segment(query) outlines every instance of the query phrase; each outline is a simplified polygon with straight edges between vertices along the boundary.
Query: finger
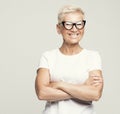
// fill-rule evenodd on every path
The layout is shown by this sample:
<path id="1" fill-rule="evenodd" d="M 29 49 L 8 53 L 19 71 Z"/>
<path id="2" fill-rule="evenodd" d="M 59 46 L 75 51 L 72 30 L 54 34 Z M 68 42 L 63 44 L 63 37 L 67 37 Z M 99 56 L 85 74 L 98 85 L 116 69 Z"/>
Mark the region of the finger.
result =
<path id="1" fill-rule="evenodd" d="M 101 79 L 100 81 L 98 80 L 97 80 L 94 80 L 93 83 L 102 83 Z"/>
<path id="2" fill-rule="evenodd" d="M 99 86 L 101 84 L 99 83 L 94 83 L 93 86 Z"/>
<path id="3" fill-rule="evenodd" d="M 100 76 L 92 76 L 93 80 L 102 80 L 104 79 Z"/>

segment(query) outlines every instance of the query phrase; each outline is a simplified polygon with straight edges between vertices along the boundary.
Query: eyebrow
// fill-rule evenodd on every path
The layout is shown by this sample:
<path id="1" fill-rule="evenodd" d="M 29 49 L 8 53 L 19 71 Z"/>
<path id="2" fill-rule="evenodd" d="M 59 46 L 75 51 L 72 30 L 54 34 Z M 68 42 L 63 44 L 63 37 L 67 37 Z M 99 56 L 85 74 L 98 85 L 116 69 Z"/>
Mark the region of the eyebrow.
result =
<path id="1" fill-rule="evenodd" d="M 80 20 L 75 22 L 67 21 L 61 21 L 64 22 L 76 23 L 84 21 L 85 20 Z"/>

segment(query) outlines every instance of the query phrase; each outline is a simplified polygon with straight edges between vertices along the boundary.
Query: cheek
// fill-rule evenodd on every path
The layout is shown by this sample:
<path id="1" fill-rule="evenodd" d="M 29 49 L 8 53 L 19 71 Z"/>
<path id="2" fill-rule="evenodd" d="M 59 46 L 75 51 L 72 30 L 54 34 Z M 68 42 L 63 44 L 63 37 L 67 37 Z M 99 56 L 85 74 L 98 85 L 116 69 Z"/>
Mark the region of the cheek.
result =
<path id="1" fill-rule="evenodd" d="M 61 32 L 61 33 L 63 36 L 67 34 L 67 31 L 62 29 Z"/>
<path id="2" fill-rule="evenodd" d="M 81 31 L 80 29 L 80 34 L 83 35 L 84 33 L 84 29 L 82 29 Z"/>

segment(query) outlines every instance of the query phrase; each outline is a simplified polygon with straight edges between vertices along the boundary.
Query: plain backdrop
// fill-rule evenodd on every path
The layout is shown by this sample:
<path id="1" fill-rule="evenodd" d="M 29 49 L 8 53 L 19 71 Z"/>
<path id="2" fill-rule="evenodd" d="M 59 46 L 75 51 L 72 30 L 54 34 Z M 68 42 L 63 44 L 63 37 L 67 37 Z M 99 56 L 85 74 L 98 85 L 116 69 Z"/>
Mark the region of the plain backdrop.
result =
<path id="1" fill-rule="evenodd" d="M 40 57 L 43 52 L 49 50 L 60 47 L 62 40 L 61 36 L 57 34 L 56 30 L 57 16 L 58 10 L 63 6 L 69 4 L 79 5 L 85 12 L 87 21 L 85 29 L 85 33 L 84 37 L 81 42 L 82 47 L 93 50 L 99 51 L 102 58 L 103 67 L 104 85 L 104 89 L 102 97 L 98 102 L 94 102 L 97 114 L 120 114 L 120 108 L 119 110 L 120 102 L 120 82 L 119 84 L 120 76 L 120 50 L 119 52 L 120 44 L 120 1 L 118 0 L 51 0 L 0 0 L 0 114 L 42 114 L 42 110 L 44 109 L 45 101 L 39 101 L 36 96 L 35 92 L 34 85 L 36 74 L 36 70 L 38 66 Z"/>

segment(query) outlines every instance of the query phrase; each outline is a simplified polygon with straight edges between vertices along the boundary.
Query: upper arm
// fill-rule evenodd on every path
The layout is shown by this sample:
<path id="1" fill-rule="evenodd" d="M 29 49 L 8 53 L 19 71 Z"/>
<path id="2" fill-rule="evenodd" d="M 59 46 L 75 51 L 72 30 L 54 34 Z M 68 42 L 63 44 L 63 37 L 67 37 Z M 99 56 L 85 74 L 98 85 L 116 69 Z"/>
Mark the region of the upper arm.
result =
<path id="1" fill-rule="evenodd" d="M 39 90 L 42 86 L 50 84 L 49 83 L 49 79 L 50 81 L 49 74 L 49 67 L 48 58 L 46 53 L 43 53 L 40 59 L 39 66 L 37 72 L 37 74 L 35 84 L 36 90 Z"/>
<path id="2" fill-rule="evenodd" d="M 38 93 L 41 88 L 49 84 L 50 80 L 49 71 L 47 68 L 40 68 L 37 73 L 36 80 L 35 81 L 35 85 L 36 93 Z"/>
<path id="3" fill-rule="evenodd" d="M 102 77 L 102 70 L 91 70 L 93 71 L 89 71 L 89 75 L 93 75 Z"/>
<path id="4" fill-rule="evenodd" d="M 100 52 L 95 52 L 91 54 L 89 61 L 89 76 L 93 76 L 91 75 L 95 76 L 99 76 L 102 82 L 102 83 L 99 84 L 98 89 L 102 90 L 103 86 L 103 82 L 102 69 L 102 62 L 101 57 L 99 53 Z"/>

